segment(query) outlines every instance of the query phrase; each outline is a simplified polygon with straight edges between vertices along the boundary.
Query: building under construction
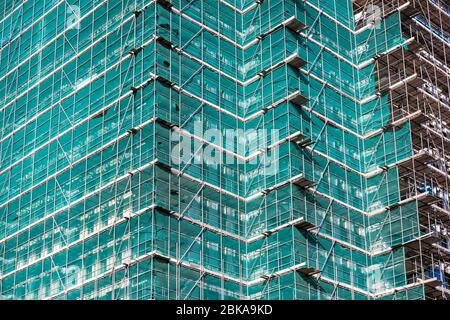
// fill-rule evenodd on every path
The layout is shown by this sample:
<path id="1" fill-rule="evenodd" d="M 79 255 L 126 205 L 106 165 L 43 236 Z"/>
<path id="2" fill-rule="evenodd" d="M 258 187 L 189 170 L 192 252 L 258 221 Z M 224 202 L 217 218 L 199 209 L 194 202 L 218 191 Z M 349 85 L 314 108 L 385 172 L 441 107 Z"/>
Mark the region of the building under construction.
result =
<path id="1" fill-rule="evenodd" d="M 99 0 L 0 0 L 0 299 L 450 299 L 450 62 L 450 2 L 446 0 Z M 213 129 L 220 132 L 241 132 L 230 140 L 203 134 Z M 190 152 L 181 152 L 180 141 L 188 141 Z M 204 161 L 206 152 L 219 162 Z"/>

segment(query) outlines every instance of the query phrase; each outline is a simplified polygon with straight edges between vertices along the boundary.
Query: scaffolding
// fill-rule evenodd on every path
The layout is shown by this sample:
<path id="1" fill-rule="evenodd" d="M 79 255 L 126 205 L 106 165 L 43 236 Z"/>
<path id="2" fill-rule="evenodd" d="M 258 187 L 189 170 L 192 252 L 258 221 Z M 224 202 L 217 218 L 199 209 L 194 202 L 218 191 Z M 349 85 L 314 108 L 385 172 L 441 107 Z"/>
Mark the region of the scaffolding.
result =
<path id="1" fill-rule="evenodd" d="M 322 0 L 229 1 L 150 0 L 32 1 L 0 1 L 0 233 L 0 298 L 6 299 L 450 299 L 450 206 L 449 202 L 450 162 L 450 130 L 449 5 L 442 0 Z M 74 13 L 68 3 L 79 8 L 78 22 L 67 23 L 56 12 Z M 211 131 L 239 131 L 232 141 L 205 134 Z M 213 155 L 217 163 L 204 162 L 204 154 Z M 180 151 L 186 139 L 191 149 L 185 154 Z"/>
<path id="2" fill-rule="evenodd" d="M 405 257 L 405 268 L 408 283 L 431 280 L 424 288 L 425 299 L 449 299 L 448 287 L 450 274 L 448 238 L 450 212 L 449 207 L 449 140 L 448 140 L 450 71 L 448 64 L 449 39 L 448 34 L 450 19 L 448 3 L 444 1 L 354 1 L 355 10 L 360 13 L 375 6 L 379 7 L 383 18 L 396 13 L 401 21 L 401 31 L 404 39 L 410 39 L 409 43 L 377 58 L 376 66 L 377 86 L 380 95 L 386 95 L 391 102 L 392 116 L 390 124 L 385 130 L 394 130 L 394 125 L 409 126 L 412 150 L 411 156 L 397 163 L 398 167 L 400 194 L 403 201 L 413 199 L 418 214 L 419 234 L 414 238 L 400 245 L 396 246 L 394 250 L 403 250 Z"/>

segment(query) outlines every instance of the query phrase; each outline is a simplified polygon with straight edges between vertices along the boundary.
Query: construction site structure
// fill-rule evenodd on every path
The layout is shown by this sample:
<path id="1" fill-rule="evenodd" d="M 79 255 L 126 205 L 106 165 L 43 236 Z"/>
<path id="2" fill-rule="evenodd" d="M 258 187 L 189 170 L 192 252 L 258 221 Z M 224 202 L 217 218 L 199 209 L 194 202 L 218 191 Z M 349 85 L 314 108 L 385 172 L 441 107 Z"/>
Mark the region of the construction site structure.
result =
<path id="1" fill-rule="evenodd" d="M 396 299 L 446 299 L 450 297 L 450 213 L 449 194 L 450 172 L 450 3 L 444 0 L 73 0 L 0 0 L 0 299 L 350 299 L 359 300 Z M 208 134 L 219 131 L 223 136 Z"/>

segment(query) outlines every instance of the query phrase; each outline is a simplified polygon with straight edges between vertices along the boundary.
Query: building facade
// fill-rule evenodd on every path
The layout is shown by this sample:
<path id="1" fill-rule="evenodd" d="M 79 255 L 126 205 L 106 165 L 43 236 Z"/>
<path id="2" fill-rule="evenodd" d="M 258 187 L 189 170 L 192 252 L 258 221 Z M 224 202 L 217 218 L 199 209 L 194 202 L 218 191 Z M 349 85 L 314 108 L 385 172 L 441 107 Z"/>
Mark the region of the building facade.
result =
<path id="1" fill-rule="evenodd" d="M 450 129 L 449 3 L 445 0 L 241 0 L 89 0 L 1 0 L 0 13 L 0 299 L 444 299 L 450 297 L 450 239 L 449 235 Z"/>

